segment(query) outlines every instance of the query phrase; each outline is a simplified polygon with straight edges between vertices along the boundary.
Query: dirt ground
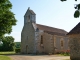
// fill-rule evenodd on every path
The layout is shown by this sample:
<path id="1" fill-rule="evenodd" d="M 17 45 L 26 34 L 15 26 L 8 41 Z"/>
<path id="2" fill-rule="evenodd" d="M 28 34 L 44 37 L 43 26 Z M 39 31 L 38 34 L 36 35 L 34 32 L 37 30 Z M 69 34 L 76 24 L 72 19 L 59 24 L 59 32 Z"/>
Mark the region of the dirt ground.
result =
<path id="1" fill-rule="evenodd" d="M 9 57 L 13 60 L 69 60 L 71 58 L 68 56 L 64 56 L 52 55 L 9 55 Z"/>

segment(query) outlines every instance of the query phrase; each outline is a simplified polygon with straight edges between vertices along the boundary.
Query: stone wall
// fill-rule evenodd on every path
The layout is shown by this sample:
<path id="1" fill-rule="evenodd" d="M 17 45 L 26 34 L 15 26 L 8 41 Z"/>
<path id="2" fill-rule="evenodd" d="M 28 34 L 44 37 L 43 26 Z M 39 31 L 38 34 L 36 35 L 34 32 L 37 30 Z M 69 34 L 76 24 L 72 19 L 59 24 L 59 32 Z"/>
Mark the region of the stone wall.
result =
<path id="1" fill-rule="evenodd" d="M 44 52 L 44 48 L 40 46 L 42 45 L 40 44 L 41 42 L 41 36 L 43 36 L 43 32 L 44 34 L 43 30 L 39 30 L 39 32 L 37 33 L 39 33 L 38 37 L 37 46 L 37 53 L 43 53 Z"/>
<path id="2" fill-rule="evenodd" d="M 63 36 L 53 35 L 43 32 L 43 33 L 42 35 L 41 33 L 39 37 L 40 39 L 38 43 L 39 43 L 38 45 L 40 54 L 42 52 L 49 54 L 49 53 L 53 53 L 53 54 L 57 52 L 65 51 L 69 50 L 68 44 L 69 38 L 67 36 Z M 41 35 L 43 36 L 43 47 L 45 48 L 42 48 L 40 44 L 41 39 Z M 62 39 L 64 43 L 63 42 L 63 47 L 61 47 L 61 41 Z"/>
<path id="3" fill-rule="evenodd" d="M 53 36 L 54 40 L 55 53 L 65 51 L 69 50 L 68 46 L 68 42 L 69 38 L 67 36 L 63 36 L 55 35 Z M 61 46 L 61 41 L 63 41 L 63 46 Z"/>
<path id="4" fill-rule="evenodd" d="M 31 22 L 30 22 L 26 24 L 25 25 L 22 31 L 21 38 L 21 52 L 24 53 L 34 53 L 34 43 L 35 35 L 35 31 L 33 27 Z"/>
<path id="5" fill-rule="evenodd" d="M 53 35 L 46 33 L 44 33 L 43 36 L 43 40 L 44 52 L 49 54 L 50 53 L 54 53 L 54 46 Z"/>
<path id="6" fill-rule="evenodd" d="M 80 34 L 72 34 L 74 35 L 69 35 L 69 40 L 71 41 L 69 41 L 70 53 L 70 59 L 73 60 L 80 60 Z"/>

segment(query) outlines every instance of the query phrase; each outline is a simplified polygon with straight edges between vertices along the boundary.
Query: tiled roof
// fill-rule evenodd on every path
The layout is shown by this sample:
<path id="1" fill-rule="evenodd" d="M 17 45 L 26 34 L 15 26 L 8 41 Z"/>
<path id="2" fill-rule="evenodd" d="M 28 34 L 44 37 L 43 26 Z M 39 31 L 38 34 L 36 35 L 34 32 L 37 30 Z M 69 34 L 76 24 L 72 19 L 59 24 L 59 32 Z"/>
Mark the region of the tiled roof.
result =
<path id="1" fill-rule="evenodd" d="M 44 30 L 44 32 L 46 32 L 50 34 L 55 34 L 62 35 L 66 35 L 68 33 L 64 30 L 60 29 L 51 27 L 38 24 L 36 24 L 37 26 L 40 30 Z"/>
<path id="2" fill-rule="evenodd" d="M 80 34 L 80 21 L 68 34 L 66 35 L 78 34 Z"/>
<path id="3" fill-rule="evenodd" d="M 32 13 L 30 14 L 37 15 L 32 11 L 34 10 L 28 10 Z"/>

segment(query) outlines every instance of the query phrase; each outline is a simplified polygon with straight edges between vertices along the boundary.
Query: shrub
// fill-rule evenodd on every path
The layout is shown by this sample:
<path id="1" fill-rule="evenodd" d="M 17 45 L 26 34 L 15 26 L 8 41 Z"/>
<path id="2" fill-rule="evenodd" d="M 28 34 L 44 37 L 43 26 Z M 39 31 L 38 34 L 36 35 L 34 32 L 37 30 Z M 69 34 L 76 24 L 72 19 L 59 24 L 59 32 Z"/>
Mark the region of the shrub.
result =
<path id="1" fill-rule="evenodd" d="M 70 55 L 70 50 L 65 50 L 67 51 L 63 51 L 62 50 L 61 55 L 68 56 Z"/>
<path id="2" fill-rule="evenodd" d="M 55 54 L 58 54 L 66 56 L 70 56 L 70 50 L 64 50 L 62 51 L 56 51 Z"/>
<path id="3" fill-rule="evenodd" d="M 15 51 L 16 53 L 20 53 L 20 48 L 16 48 Z"/>

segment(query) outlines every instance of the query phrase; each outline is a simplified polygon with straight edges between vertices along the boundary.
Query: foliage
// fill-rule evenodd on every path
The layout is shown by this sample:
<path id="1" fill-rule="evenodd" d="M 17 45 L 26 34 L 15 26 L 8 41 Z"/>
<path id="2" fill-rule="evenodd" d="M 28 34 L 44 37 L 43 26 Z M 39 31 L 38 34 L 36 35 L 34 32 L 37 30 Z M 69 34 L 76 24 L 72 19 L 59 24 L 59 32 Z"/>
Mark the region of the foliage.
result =
<path id="1" fill-rule="evenodd" d="M 15 42 L 15 48 L 20 48 L 21 46 L 21 42 Z"/>
<path id="2" fill-rule="evenodd" d="M 65 53 L 61 53 L 61 55 L 68 56 L 70 56 L 70 53 L 64 52 Z"/>
<path id="3" fill-rule="evenodd" d="M 67 0 L 61 0 L 62 2 Z"/>
<path id="4" fill-rule="evenodd" d="M 63 2 L 64 1 L 68 1 L 66 0 L 60 0 Z M 74 0 L 76 1 L 78 0 Z"/>
<path id="5" fill-rule="evenodd" d="M 0 55 L 0 60 L 10 60 L 12 59 L 8 57 L 3 55 Z"/>
<path id="6" fill-rule="evenodd" d="M 1 40 L 0 42 L 0 46 L 4 45 L 3 44 Z"/>
<path id="7" fill-rule="evenodd" d="M 0 47 L 0 51 L 13 51 L 14 49 L 14 38 L 11 36 L 8 36 L 4 37 L 1 39 L 3 43 L 2 47 L 1 45 Z"/>
<path id="8" fill-rule="evenodd" d="M 20 53 L 20 48 L 16 48 L 15 51 L 16 53 Z"/>
<path id="9" fill-rule="evenodd" d="M 79 11 L 77 9 L 74 14 L 74 17 L 77 18 L 79 17 Z"/>
<path id="10" fill-rule="evenodd" d="M 70 56 L 70 50 L 64 50 L 62 51 L 58 51 L 55 53 L 59 55 Z"/>
<path id="11" fill-rule="evenodd" d="M 12 26 L 15 25 L 16 25 L 16 21 L 18 20 L 16 20 L 13 12 L 11 12 L 12 5 L 10 1 L 8 0 L 0 0 L 0 36 L 2 36 L 7 33 L 9 33 L 7 34 L 11 33 L 12 29 Z"/>
<path id="12" fill-rule="evenodd" d="M 76 10 L 74 13 L 74 18 L 79 18 L 80 14 L 79 10 L 80 12 L 80 4 L 76 4 L 76 6 L 74 7 Z M 61 0 L 63 2 L 68 0 Z M 74 0 L 76 1 L 78 0 Z"/>
<path id="13" fill-rule="evenodd" d="M 66 56 L 70 56 L 70 50 L 65 50 L 67 51 L 63 51 L 59 54 Z"/>

